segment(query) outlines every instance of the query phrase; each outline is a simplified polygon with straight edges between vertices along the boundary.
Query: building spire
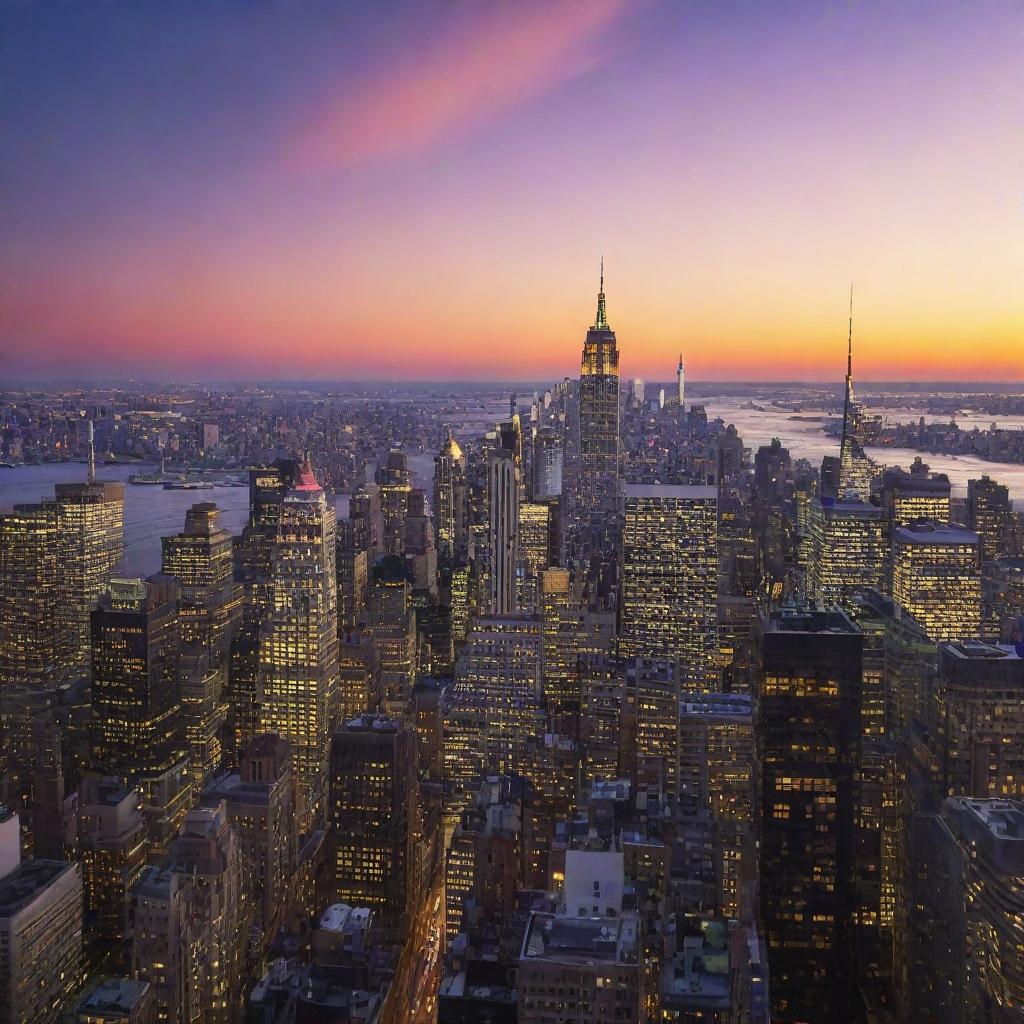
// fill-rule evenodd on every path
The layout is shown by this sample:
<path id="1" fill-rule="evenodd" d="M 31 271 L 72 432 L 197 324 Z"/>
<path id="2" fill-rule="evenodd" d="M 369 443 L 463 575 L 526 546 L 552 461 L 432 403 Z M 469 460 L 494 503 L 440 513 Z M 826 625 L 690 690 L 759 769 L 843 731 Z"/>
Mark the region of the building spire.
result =
<path id="1" fill-rule="evenodd" d="M 609 329 L 606 313 L 605 302 L 605 297 L 603 283 L 604 272 L 603 265 L 603 256 L 602 254 L 600 268 L 600 284 L 598 296 L 597 313 L 594 325 L 594 329 Z"/>
<path id="2" fill-rule="evenodd" d="M 91 419 L 88 422 L 88 459 L 87 480 L 90 485 L 96 482 L 95 447 L 94 438 L 94 425 Z"/>
<path id="3" fill-rule="evenodd" d="M 850 290 L 849 313 L 848 340 L 848 357 L 847 380 L 849 381 L 852 376 L 852 320 L 853 298 L 853 284 L 851 281 Z"/>

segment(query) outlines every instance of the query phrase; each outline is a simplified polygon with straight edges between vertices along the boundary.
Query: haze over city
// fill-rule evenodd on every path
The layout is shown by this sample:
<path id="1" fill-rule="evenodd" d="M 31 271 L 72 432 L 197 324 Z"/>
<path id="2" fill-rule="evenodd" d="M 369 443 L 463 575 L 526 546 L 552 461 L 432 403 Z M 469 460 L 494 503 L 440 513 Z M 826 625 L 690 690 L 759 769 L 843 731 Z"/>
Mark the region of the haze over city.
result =
<path id="1" fill-rule="evenodd" d="M 692 380 L 839 380 L 845 354 L 847 287 L 854 280 L 858 377 L 863 380 L 1019 380 L 1024 293 L 1021 288 L 1024 22 L 1019 3 L 732 4 L 592 0 L 568 3 L 254 4 L 7 4 L 0 13 L 2 298 L 0 377 L 11 380 L 161 376 L 173 379 L 555 379 L 576 371 L 580 322 L 589 314 L 602 253 L 624 376 L 668 377 L 681 349 Z"/>

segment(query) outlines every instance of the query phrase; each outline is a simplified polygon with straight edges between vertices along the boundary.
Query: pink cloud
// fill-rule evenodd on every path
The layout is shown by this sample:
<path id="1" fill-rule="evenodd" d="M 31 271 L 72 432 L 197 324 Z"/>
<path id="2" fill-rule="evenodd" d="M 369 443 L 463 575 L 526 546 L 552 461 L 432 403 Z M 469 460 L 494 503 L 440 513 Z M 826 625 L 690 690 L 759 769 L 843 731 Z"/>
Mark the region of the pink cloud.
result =
<path id="1" fill-rule="evenodd" d="M 294 170 L 317 171 L 342 168 L 417 151 L 540 96 L 562 82 L 600 66 L 609 55 L 599 38 L 622 14 L 631 0 L 561 0 L 555 4 L 504 1 L 452 6 L 456 17 L 434 41 L 383 67 L 373 77 L 339 87 L 339 95 L 329 98 L 287 147 L 287 162 Z"/>

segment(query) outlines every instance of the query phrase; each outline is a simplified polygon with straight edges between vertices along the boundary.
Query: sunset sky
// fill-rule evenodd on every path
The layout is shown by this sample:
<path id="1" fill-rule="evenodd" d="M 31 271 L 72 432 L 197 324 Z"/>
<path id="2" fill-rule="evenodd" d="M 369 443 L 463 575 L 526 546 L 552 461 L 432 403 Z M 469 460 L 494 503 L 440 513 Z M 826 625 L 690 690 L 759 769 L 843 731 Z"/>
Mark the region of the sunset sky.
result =
<path id="1" fill-rule="evenodd" d="M 618 334 L 623 375 L 668 379 L 682 349 L 690 379 L 839 379 L 844 369 L 848 289 L 855 282 L 855 369 L 860 379 L 1024 379 L 1024 2 L 787 2 L 447 0 L 415 2 L 10 2 L 0 7 L 0 380 L 72 377 L 546 379 L 577 372 L 583 335 L 594 314 L 599 259 L 605 255 L 609 321 Z"/>

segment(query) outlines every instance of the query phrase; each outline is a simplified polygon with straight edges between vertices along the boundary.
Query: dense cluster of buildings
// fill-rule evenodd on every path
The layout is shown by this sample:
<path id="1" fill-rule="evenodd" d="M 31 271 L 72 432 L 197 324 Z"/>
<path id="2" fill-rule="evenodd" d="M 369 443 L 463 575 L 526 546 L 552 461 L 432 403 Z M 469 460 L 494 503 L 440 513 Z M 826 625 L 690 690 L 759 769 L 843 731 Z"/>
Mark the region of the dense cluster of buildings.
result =
<path id="1" fill-rule="evenodd" d="M 594 322 L 584 337 L 580 376 L 509 404 L 507 417 L 465 435 L 397 406 L 356 443 L 331 402 L 281 415 L 274 444 L 233 426 L 226 410 L 198 445 L 249 459 L 249 519 L 237 537 L 222 528 L 216 504 L 195 503 L 178 533 L 163 538 L 161 571 L 144 579 L 121 579 L 124 490 L 96 478 L 57 487 L 53 498 L 0 513 L 0 1022 L 158 1022 L 538 1024 L 753 1024 L 846 1021 L 1010 1022 L 1024 1015 L 1024 532 L 1004 487 L 986 477 L 972 482 L 965 502 L 925 466 L 882 468 L 866 457 L 849 353 L 841 445 L 819 468 L 793 459 L 778 441 L 749 453 L 736 431 L 687 401 L 682 357 L 671 389 L 622 383 L 602 279 Z M 394 434 L 405 421 L 436 442 L 432 486 L 422 488 Z M 87 440 L 110 430 L 104 409 L 81 409 Z M 348 515 L 339 520 L 328 489 L 351 487 Z"/>

